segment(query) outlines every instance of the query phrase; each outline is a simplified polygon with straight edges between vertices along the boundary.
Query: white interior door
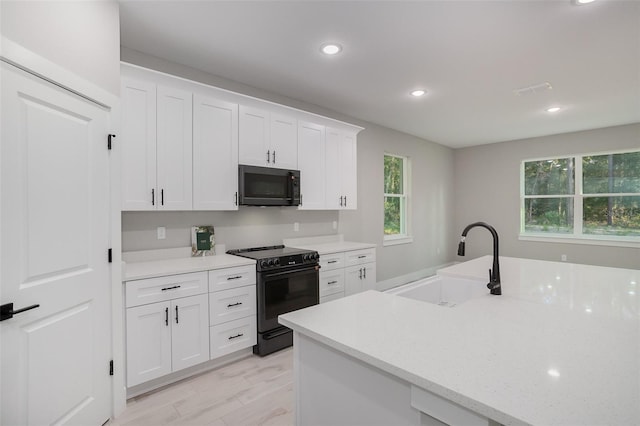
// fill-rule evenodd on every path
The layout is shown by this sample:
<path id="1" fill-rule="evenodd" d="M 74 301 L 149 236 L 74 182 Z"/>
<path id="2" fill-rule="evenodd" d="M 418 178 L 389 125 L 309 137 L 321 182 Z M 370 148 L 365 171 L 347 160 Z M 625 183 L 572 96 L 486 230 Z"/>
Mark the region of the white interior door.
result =
<path id="1" fill-rule="evenodd" d="M 0 304 L 14 303 L 14 310 L 39 303 L 39 307 L 0 322 L 1 425 L 67 424 L 100 425 L 110 417 L 111 393 L 109 374 L 111 323 L 109 273 L 107 256 L 109 229 L 109 174 L 106 142 L 109 112 L 69 92 L 2 62 L 1 175 L 1 263 Z"/>

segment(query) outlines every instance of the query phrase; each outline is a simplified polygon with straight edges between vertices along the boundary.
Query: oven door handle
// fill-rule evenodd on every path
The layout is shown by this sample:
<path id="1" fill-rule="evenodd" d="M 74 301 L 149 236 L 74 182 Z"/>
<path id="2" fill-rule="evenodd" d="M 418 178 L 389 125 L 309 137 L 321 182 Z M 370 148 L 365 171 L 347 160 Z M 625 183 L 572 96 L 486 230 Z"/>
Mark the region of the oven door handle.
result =
<path id="1" fill-rule="evenodd" d="M 285 271 L 272 273 L 268 273 L 264 275 L 265 280 L 266 279 L 275 278 L 299 273 L 313 271 L 317 271 L 321 268 L 320 267 L 319 265 L 313 265 L 308 267 L 297 269 L 292 269 Z"/>

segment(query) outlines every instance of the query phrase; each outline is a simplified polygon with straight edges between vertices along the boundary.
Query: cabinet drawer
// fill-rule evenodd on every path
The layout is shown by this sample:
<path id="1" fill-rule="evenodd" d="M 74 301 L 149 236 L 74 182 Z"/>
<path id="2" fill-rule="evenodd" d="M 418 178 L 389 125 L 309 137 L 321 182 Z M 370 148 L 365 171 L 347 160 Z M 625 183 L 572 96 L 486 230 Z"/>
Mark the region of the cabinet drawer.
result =
<path id="1" fill-rule="evenodd" d="M 327 295 L 329 296 L 320 297 L 319 303 L 321 304 L 324 303 L 334 300 L 340 299 L 344 297 L 344 293 L 334 293 L 336 294 Z"/>
<path id="2" fill-rule="evenodd" d="M 345 254 L 342 252 L 338 253 L 325 254 L 321 255 L 319 261 L 321 267 L 321 271 L 328 271 L 344 267 L 345 259 Z"/>
<path id="3" fill-rule="evenodd" d="M 210 357 L 212 359 L 255 345 L 257 340 L 257 330 L 256 315 L 251 316 L 210 327 Z"/>
<path id="4" fill-rule="evenodd" d="M 242 287 L 221 291 L 209 294 L 210 325 L 215 325 L 253 315 L 256 315 L 256 289 L 255 285 L 250 285 Z"/>
<path id="5" fill-rule="evenodd" d="M 320 298 L 333 294 L 338 293 L 344 293 L 344 269 L 337 269 L 339 270 L 327 271 L 321 271 L 319 278 L 319 294 Z"/>
<path id="6" fill-rule="evenodd" d="M 126 307 L 131 307 L 194 295 L 207 293 L 207 272 L 196 272 L 198 273 L 181 274 L 126 282 Z"/>
<path id="7" fill-rule="evenodd" d="M 213 270 L 209 271 L 209 291 L 213 292 L 250 285 L 256 283 L 256 270 L 255 265 L 248 265 L 250 266 L 245 266 Z"/>
<path id="8" fill-rule="evenodd" d="M 374 262 L 376 261 L 376 256 L 375 247 L 370 249 L 365 249 L 359 250 L 349 251 L 345 253 L 345 265 L 346 267 L 365 263 Z"/>

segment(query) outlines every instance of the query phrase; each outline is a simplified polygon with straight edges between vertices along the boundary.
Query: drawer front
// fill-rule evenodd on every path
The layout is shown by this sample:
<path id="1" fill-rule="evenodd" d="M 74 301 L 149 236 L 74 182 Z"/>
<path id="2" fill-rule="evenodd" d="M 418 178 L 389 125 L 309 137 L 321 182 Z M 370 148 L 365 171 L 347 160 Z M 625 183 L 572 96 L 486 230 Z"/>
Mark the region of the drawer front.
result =
<path id="1" fill-rule="evenodd" d="M 207 293 L 207 272 L 196 272 L 198 273 L 181 274 L 140 280 L 128 281 L 125 286 L 126 302 L 126 307 L 130 307 L 137 306 L 189 296 L 200 294 Z"/>
<path id="2" fill-rule="evenodd" d="M 344 297 L 344 292 L 340 293 L 337 293 L 322 297 L 321 296 L 319 302 L 320 304 L 325 303 L 334 300 L 340 299 Z"/>
<path id="3" fill-rule="evenodd" d="M 210 325 L 215 325 L 249 316 L 256 315 L 256 285 L 246 286 L 217 292 L 209 294 Z"/>
<path id="4" fill-rule="evenodd" d="M 344 285 L 344 269 L 338 269 L 340 270 L 326 271 L 321 270 L 319 278 L 319 294 L 320 298 L 333 294 L 338 293 L 344 293 L 345 286 Z"/>
<path id="5" fill-rule="evenodd" d="M 245 266 L 213 270 L 209 271 L 209 291 L 213 292 L 250 285 L 256 283 L 256 269 L 254 265 L 248 265 L 250 266 Z"/>
<path id="6" fill-rule="evenodd" d="M 370 249 L 366 249 L 351 251 L 345 253 L 345 266 L 347 267 L 360 264 L 374 262 L 376 261 L 376 256 L 375 247 Z"/>
<path id="7" fill-rule="evenodd" d="M 210 327 L 210 355 L 212 359 L 255 345 L 257 341 L 257 330 L 256 315 L 228 322 L 218 325 Z"/>
<path id="8" fill-rule="evenodd" d="M 337 269 L 344 268 L 345 256 L 343 252 L 337 253 L 325 254 L 321 255 L 319 261 L 321 267 L 321 271 L 328 271 Z"/>

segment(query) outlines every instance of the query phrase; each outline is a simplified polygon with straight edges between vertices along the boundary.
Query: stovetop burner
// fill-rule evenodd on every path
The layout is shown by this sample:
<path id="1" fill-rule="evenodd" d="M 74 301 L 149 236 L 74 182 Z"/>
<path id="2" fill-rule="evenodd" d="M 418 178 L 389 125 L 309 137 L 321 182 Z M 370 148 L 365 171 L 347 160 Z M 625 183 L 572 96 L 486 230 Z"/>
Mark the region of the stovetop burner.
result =
<path id="1" fill-rule="evenodd" d="M 230 254 L 257 260 L 257 271 L 270 270 L 300 266 L 306 266 L 313 265 L 318 263 L 319 256 L 317 252 L 312 250 L 287 247 L 283 245 L 276 245 L 274 246 L 259 247 L 228 250 L 226 254 Z"/>

